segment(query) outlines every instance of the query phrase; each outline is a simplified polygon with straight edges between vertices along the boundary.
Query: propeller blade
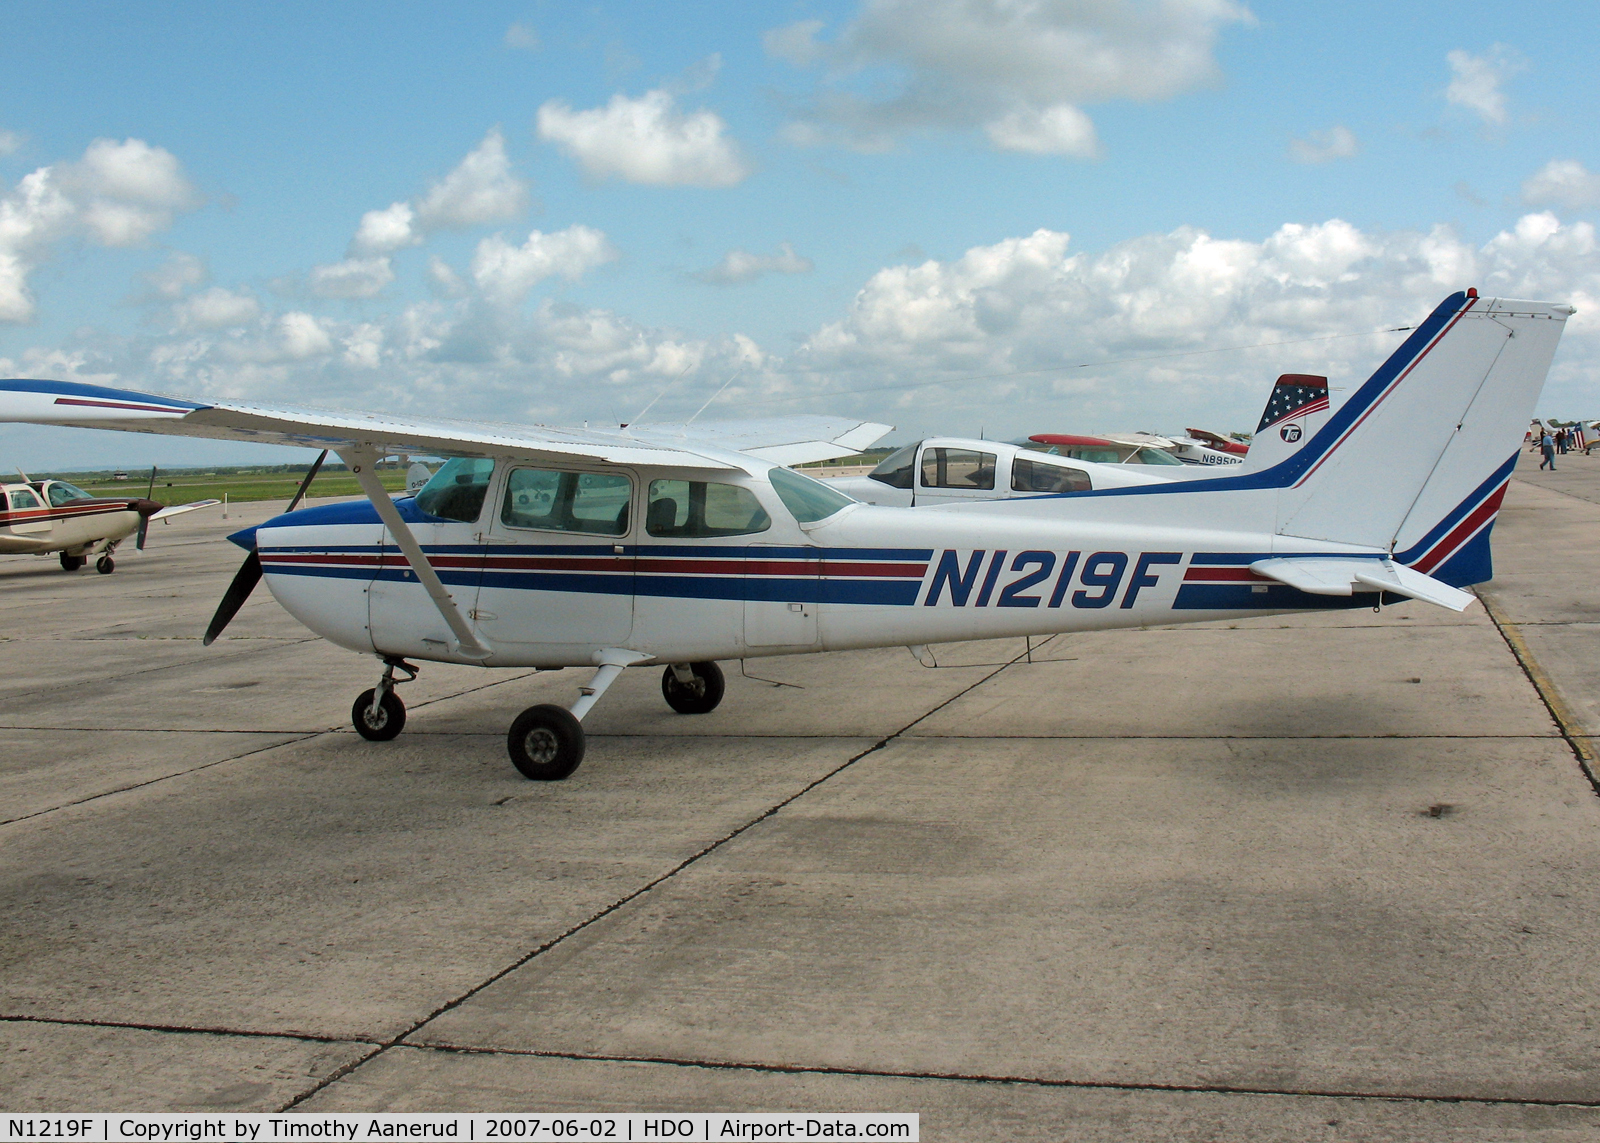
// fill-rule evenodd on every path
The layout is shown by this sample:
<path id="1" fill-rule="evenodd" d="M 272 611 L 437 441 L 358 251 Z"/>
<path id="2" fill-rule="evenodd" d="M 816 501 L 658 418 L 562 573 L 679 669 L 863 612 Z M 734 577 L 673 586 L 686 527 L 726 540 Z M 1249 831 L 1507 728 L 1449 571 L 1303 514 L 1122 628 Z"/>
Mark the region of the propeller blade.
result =
<path id="1" fill-rule="evenodd" d="M 148 531 L 149 521 L 150 517 L 147 515 L 141 515 L 138 527 L 136 541 L 136 550 L 143 551 L 145 547 Z"/>
<path id="2" fill-rule="evenodd" d="M 157 473 L 157 467 L 153 465 L 148 487 L 146 499 L 152 498 L 154 485 Z"/>
<path id="3" fill-rule="evenodd" d="M 294 511 L 308 490 L 313 480 L 319 471 L 330 451 L 325 449 L 321 453 L 308 472 L 302 483 L 286 509 L 285 513 Z"/>
<path id="4" fill-rule="evenodd" d="M 263 575 L 259 554 L 253 549 L 243 562 L 220 602 L 203 639 L 203 646 L 210 646 L 232 620 L 248 598 Z"/>

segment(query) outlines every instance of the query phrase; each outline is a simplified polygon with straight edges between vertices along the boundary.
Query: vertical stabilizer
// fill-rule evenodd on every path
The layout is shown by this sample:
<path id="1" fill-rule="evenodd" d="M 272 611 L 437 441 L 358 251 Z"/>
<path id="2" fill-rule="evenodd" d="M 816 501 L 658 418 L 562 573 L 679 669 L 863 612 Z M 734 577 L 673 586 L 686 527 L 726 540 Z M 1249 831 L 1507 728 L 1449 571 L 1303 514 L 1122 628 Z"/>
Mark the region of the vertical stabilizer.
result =
<path id="1" fill-rule="evenodd" d="M 1336 541 L 1391 550 L 1399 562 L 1459 587 L 1489 577 L 1487 536 L 1571 307 L 1551 303 L 1479 298 L 1471 291 L 1448 298 L 1359 390 L 1341 405 L 1284 471 L 1298 474 L 1279 490 L 1278 530 L 1283 536 Z"/>

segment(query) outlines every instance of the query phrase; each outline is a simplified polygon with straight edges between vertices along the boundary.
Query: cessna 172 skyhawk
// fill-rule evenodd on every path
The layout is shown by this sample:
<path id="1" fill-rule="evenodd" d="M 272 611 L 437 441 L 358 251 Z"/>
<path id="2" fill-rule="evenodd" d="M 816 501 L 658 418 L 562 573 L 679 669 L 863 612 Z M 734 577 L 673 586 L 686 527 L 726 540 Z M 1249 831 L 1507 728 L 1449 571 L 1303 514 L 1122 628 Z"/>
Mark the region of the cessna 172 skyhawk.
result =
<path id="1" fill-rule="evenodd" d="M 263 574 L 279 603 L 319 635 L 382 660 L 380 682 L 356 700 L 352 720 L 366 738 L 392 739 L 404 721 L 395 672 L 416 676 L 410 658 L 492 666 L 598 668 L 572 709 L 535 705 L 513 720 L 507 749 L 528 778 L 563 779 L 583 758 L 581 719 L 627 666 L 660 663 L 665 700 L 681 713 L 710 711 L 723 696 L 719 659 L 1028 635 L 1358 606 L 1406 596 L 1461 610 L 1474 598 L 1459 588 L 1490 578 L 1489 532 L 1571 306 L 1480 298 L 1471 290 L 1448 297 L 1300 448 L 1274 466 L 1238 475 L 918 509 L 867 506 L 781 465 L 860 449 L 888 427 L 810 418 L 696 430 L 658 426 L 606 433 L 184 400 L 79 384 L 31 380 L 0 381 L 0 419 L 333 448 L 360 480 L 369 500 L 290 512 L 232 537 L 249 552 L 207 635 L 213 638 Z M 453 456 L 415 497 L 391 501 L 372 470 L 379 458 L 395 453 Z"/>
<path id="2" fill-rule="evenodd" d="M 88 556 L 97 554 L 96 571 L 110 575 L 115 569 L 113 554 L 123 540 L 136 533 L 136 549 L 144 550 L 150 520 L 168 520 L 179 514 L 220 503 L 213 499 L 168 508 L 146 497 L 97 497 L 67 482 L 54 479 L 31 481 L 21 473 L 22 481 L 0 484 L 0 554 L 58 554 L 62 569 L 71 572 L 82 568 Z"/>

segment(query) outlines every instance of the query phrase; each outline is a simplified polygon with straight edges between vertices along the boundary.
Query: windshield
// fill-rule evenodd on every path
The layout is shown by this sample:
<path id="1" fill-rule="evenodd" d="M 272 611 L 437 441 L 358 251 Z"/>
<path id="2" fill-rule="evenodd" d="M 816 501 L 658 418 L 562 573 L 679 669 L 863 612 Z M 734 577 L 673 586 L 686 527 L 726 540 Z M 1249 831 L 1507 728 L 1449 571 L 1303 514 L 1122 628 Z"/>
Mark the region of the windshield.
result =
<path id="1" fill-rule="evenodd" d="M 475 521 L 481 512 L 494 462 L 486 458 L 455 458 L 448 461 L 417 493 L 416 502 L 419 509 L 429 515 L 466 522 Z"/>
<path id="2" fill-rule="evenodd" d="M 1141 447 L 1135 456 L 1131 458 L 1129 462 L 1159 465 L 1177 465 L 1182 466 L 1183 462 L 1165 450 L 1147 447 Z"/>
<path id="3" fill-rule="evenodd" d="M 784 504 L 799 522 L 804 523 L 822 520 L 855 503 L 853 499 L 818 481 L 784 468 L 774 468 L 769 471 L 768 476 L 775 490 Z"/>
<path id="4" fill-rule="evenodd" d="M 894 452 L 882 461 L 868 474 L 870 478 L 894 488 L 909 489 L 913 487 L 916 452 L 921 442 L 917 441 Z"/>
<path id="5" fill-rule="evenodd" d="M 52 506 L 59 506 L 70 501 L 84 499 L 94 499 L 90 494 L 75 486 L 63 481 L 53 481 L 47 486 L 46 495 Z"/>

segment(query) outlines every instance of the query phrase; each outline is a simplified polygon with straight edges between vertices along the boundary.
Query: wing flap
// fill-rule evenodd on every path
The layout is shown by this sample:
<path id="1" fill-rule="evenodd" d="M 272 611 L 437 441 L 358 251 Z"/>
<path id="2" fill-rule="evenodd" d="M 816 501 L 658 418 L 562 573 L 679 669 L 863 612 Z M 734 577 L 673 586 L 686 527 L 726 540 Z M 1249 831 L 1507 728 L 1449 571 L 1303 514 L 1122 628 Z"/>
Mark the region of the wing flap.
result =
<path id="1" fill-rule="evenodd" d="M 1460 612 L 1475 600 L 1474 596 L 1388 559 L 1316 558 L 1297 557 L 1259 560 L 1249 565 L 1252 572 L 1310 594 L 1347 597 L 1359 590 L 1376 590 L 1413 598 Z"/>

